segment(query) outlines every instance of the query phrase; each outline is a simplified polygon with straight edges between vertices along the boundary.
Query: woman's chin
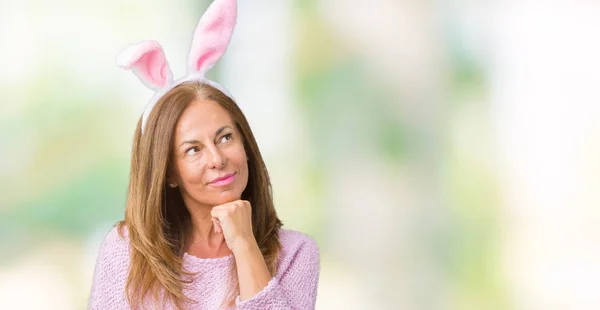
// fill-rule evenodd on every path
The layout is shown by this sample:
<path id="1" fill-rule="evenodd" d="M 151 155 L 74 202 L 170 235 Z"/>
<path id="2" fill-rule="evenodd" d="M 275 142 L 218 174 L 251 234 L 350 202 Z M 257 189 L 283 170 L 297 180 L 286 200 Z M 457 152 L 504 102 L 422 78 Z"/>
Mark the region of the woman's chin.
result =
<path id="1" fill-rule="evenodd" d="M 219 198 L 217 199 L 218 205 L 224 204 L 227 203 L 241 199 L 241 193 L 239 193 L 232 191 L 225 191 L 221 193 Z"/>

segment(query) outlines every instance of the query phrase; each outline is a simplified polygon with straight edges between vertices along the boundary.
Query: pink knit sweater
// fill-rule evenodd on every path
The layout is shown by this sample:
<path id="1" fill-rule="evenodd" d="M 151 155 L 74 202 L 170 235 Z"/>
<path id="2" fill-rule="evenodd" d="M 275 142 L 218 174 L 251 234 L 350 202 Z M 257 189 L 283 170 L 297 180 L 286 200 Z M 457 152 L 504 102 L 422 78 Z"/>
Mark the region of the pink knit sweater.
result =
<path id="1" fill-rule="evenodd" d="M 314 309 L 316 300 L 320 265 L 318 248 L 314 240 L 302 233 L 290 230 L 281 229 L 279 233 L 282 247 L 277 273 L 263 290 L 250 299 L 241 301 L 239 296 L 236 300 L 236 309 Z M 88 309 L 131 309 L 125 297 L 125 285 L 128 274 L 129 260 L 129 240 L 127 230 L 124 230 L 124 239 L 118 235 L 117 228 L 113 228 L 102 243 L 97 260 L 89 302 Z M 185 295 L 197 301 L 195 304 L 185 304 L 186 309 L 217 309 L 225 297 L 227 288 L 227 281 L 236 258 L 232 255 L 219 258 L 199 258 L 185 253 L 183 259 L 183 268 L 188 271 L 198 273 L 190 286 L 183 291 Z M 175 309 L 174 304 L 168 304 L 166 309 Z M 156 305 L 149 308 L 156 309 Z"/>

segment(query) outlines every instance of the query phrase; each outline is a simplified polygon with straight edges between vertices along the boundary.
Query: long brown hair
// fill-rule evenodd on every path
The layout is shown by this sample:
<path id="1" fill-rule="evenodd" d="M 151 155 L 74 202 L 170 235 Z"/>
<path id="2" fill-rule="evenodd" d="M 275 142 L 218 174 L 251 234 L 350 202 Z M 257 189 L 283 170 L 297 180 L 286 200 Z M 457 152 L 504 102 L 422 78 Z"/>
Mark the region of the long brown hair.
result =
<path id="1" fill-rule="evenodd" d="M 191 227 L 190 214 L 185 205 L 178 190 L 167 187 L 167 172 L 170 167 L 175 128 L 179 118 L 190 103 L 198 99 L 213 101 L 227 110 L 241 135 L 248 160 L 248 183 L 241 197 L 252 204 L 252 228 L 257 242 L 271 275 L 275 275 L 277 266 L 277 258 L 281 248 L 278 232 L 282 225 L 277 216 L 273 203 L 272 190 L 268 173 L 253 134 L 243 113 L 234 101 L 215 88 L 197 81 L 190 81 L 179 84 L 158 100 L 148 118 L 143 135 L 141 131 L 141 118 L 134 135 L 131 163 L 130 180 L 126 205 L 125 220 L 118 223 L 119 231 L 126 226 L 128 231 L 131 245 L 130 266 L 126 287 L 127 300 L 132 307 L 142 306 L 147 295 L 151 295 L 156 304 L 162 298 L 164 302 L 171 300 L 178 309 L 182 309 L 184 303 L 195 302 L 183 294 L 183 287 L 191 281 L 189 277 L 194 275 L 182 269 L 185 238 Z M 239 288 L 236 275 L 232 273 L 230 288 L 222 305 L 232 305 Z M 237 272 L 234 265 L 233 272 Z"/>

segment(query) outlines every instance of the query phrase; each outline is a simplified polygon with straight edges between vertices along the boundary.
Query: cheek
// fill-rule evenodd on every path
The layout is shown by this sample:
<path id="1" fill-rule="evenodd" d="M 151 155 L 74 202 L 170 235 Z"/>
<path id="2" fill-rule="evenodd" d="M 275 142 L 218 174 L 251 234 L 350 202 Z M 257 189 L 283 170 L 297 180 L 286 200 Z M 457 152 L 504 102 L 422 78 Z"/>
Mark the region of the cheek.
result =
<path id="1" fill-rule="evenodd" d="M 245 188 L 245 183 L 247 183 L 248 173 L 248 162 L 246 159 L 246 154 L 242 145 L 236 145 L 236 147 L 233 147 L 227 150 L 226 154 L 225 154 L 228 158 L 230 169 L 235 169 L 239 173 L 243 180 L 244 186 Z"/>
<path id="2" fill-rule="evenodd" d="M 244 150 L 243 147 L 239 147 L 232 151 L 229 156 L 230 160 L 240 169 L 242 169 L 247 170 L 247 166 L 248 162 L 246 159 L 246 155 Z"/>
<path id="3" fill-rule="evenodd" d="M 185 162 L 180 165 L 180 173 L 182 180 L 184 184 L 193 185 L 204 185 L 204 180 L 205 164 L 200 160 L 195 161 Z"/>
<path id="4" fill-rule="evenodd" d="M 242 150 L 237 157 L 237 161 L 238 168 L 243 177 L 243 182 L 244 188 L 247 184 L 248 179 L 249 175 L 248 166 L 248 161 L 247 161 L 245 152 Z"/>

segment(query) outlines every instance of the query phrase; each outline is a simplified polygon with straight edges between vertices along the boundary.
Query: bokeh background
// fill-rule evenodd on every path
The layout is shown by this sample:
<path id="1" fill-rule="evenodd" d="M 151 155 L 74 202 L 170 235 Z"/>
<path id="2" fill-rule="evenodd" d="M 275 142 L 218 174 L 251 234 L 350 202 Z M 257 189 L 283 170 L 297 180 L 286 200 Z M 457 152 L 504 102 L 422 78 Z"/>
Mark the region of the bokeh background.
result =
<path id="1" fill-rule="evenodd" d="M 237 26 L 228 52 L 210 75 L 232 91 L 249 120 L 270 169 L 278 212 L 286 227 L 312 235 L 320 246 L 322 263 L 317 309 L 600 309 L 600 3 L 596 1 L 542 1 L 278 0 L 240 0 Z M 115 222 L 123 218 L 131 142 L 135 124 L 152 94 L 131 73 L 115 67 L 115 55 L 128 44 L 150 38 L 161 41 L 176 77 L 183 75 L 192 32 L 209 1 L 108 0 L 102 1 L 55 0 L 0 0 L 0 302 L 4 309 L 85 309 L 100 241 Z"/>

